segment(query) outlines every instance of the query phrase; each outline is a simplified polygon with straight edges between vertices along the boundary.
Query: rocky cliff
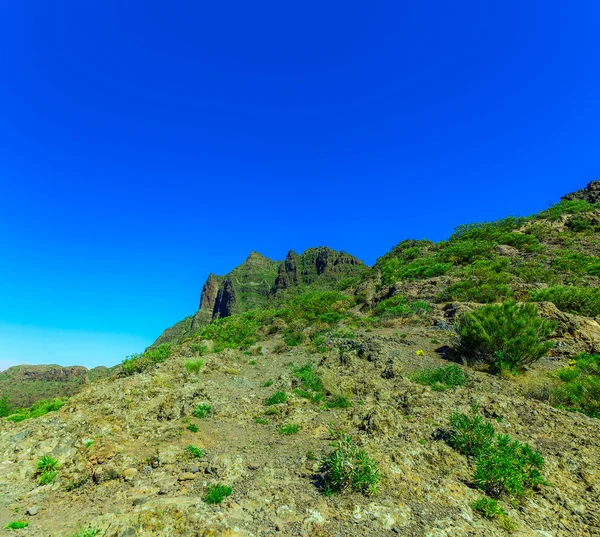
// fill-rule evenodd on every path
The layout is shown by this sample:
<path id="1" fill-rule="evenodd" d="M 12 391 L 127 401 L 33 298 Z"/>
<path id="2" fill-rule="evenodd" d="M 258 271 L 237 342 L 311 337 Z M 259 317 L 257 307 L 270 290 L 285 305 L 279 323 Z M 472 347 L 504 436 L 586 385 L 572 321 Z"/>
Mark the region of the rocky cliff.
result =
<path id="1" fill-rule="evenodd" d="M 592 204 L 600 202 L 600 180 L 595 180 L 597 181 L 590 182 L 585 188 L 575 192 L 565 195 L 560 199 L 567 200 L 584 200 Z"/>

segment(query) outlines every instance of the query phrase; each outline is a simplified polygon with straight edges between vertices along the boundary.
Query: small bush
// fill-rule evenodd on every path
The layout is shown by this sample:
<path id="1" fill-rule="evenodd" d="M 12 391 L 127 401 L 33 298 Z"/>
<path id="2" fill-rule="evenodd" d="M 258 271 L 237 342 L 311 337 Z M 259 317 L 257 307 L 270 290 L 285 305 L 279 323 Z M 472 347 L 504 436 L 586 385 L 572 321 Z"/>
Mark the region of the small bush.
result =
<path id="1" fill-rule="evenodd" d="M 499 496 L 505 494 L 512 496 L 522 495 L 529 488 L 546 484 L 541 472 L 546 463 L 540 453 L 534 450 L 527 444 L 522 444 L 516 440 L 511 440 L 508 435 L 497 435 L 490 449 L 483 451 L 477 456 L 474 477 L 474 481 L 479 488 L 494 496 Z"/>
<path id="2" fill-rule="evenodd" d="M 155 349 L 150 349 L 140 354 L 134 354 L 128 357 L 123 361 L 122 366 L 123 371 L 128 375 L 131 375 L 145 371 L 167 360 L 171 356 L 173 348 L 171 343 L 165 343 L 158 345 Z"/>
<path id="3" fill-rule="evenodd" d="M 203 360 L 199 359 L 198 360 L 194 360 L 186 361 L 184 365 L 188 372 L 193 373 L 197 373 L 201 371 L 204 366 L 205 365 Z"/>
<path id="4" fill-rule="evenodd" d="M 8 416 L 14 413 L 15 412 L 15 408 L 9 403 L 8 398 L 5 396 L 0 398 L 0 418 Z"/>
<path id="5" fill-rule="evenodd" d="M 205 452 L 201 449 L 193 445 L 190 445 L 186 447 L 186 451 L 192 456 L 196 458 L 202 458 L 205 456 Z"/>
<path id="6" fill-rule="evenodd" d="M 456 329 L 459 337 L 458 351 L 469 363 L 480 362 L 489 364 L 495 373 L 505 369 L 516 372 L 547 354 L 554 344 L 546 340 L 555 330 L 557 324 L 540 318 L 534 305 L 530 304 L 519 305 L 511 302 L 500 304 L 490 304 L 462 316 Z"/>
<path id="7" fill-rule="evenodd" d="M 38 461 L 36 465 L 36 475 L 42 474 L 42 473 L 50 471 L 56 471 L 59 466 L 59 461 L 49 456 L 42 456 Z"/>
<path id="8" fill-rule="evenodd" d="M 340 492 L 348 488 L 354 491 L 372 495 L 378 492 L 380 476 L 375 460 L 368 457 L 365 451 L 358 448 L 349 436 L 341 435 L 337 442 L 337 448 L 324 459 L 323 465 L 325 485 L 324 494 L 328 495 Z"/>
<path id="9" fill-rule="evenodd" d="M 53 470 L 48 470 L 50 471 L 45 471 L 39 475 L 38 479 L 38 483 L 43 486 L 52 482 L 53 482 L 57 475 L 57 471 Z"/>
<path id="10" fill-rule="evenodd" d="M 528 445 L 512 439 L 507 435 L 495 434 L 491 424 L 483 420 L 477 415 L 470 417 L 464 414 L 454 413 L 449 420 L 453 429 L 450 434 L 450 444 L 465 455 L 473 457 L 475 461 L 475 467 L 473 478 L 476 485 L 490 495 L 497 497 L 502 495 L 515 496 L 521 496 L 527 489 L 542 485 L 547 484 L 542 474 L 545 461 L 539 452 L 535 451 Z"/>
<path id="11" fill-rule="evenodd" d="M 351 300 L 346 296 L 336 291 L 322 291 L 318 292 L 310 292 L 304 293 L 292 299 L 288 305 L 281 312 L 282 317 L 289 323 L 301 320 L 307 321 L 312 324 L 317 322 L 327 324 L 335 324 L 348 315 L 348 310 L 352 304 Z"/>
<path id="12" fill-rule="evenodd" d="M 336 408 L 341 409 L 349 408 L 353 406 L 351 401 L 346 397 L 342 396 L 338 396 L 330 400 L 326 403 L 327 408 L 332 408 L 332 409 Z"/>
<path id="13" fill-rule="evenodd" d="M 196 433 L 200 430 L 199 429 L 196 424 L 189 424 L 186 428 L 190 431 L 194 433 Z"/>
<path id="14" fill-rule="evenodd" d="M 265 400 L 265 405 L 268 406 L 284 403 L 287 401 L 287 394 L 284 392 L 278 391 L 280 392 L 276 392 L 269 397 Z"/>
<path id="15" fill-rule="evenodd" d="M 302 397 L 309 399 L 316 403 L 324 398 L 323 390 L 324 391 L 322 380 L 318 375 L 314 366 L 311 362 L 307 362 L 306 364 L 294 370 L 294 375 L 300 379 L 302 387 L 301 389 L 296 390 L 296 393 Z"/>
<path id="16" fill-rule="evenodd" d="M 551 221 L 558 220 L 563 214 L 580 214 L 593 211 L 595 207 L 585 200 L 563 200 L 557 204 L 538 214 L 536 218 L 544 218 Z"/>
<path id="17" fill-rule="evenodd" d="M 28 522 L 24 521 L 12 521 L 5 526 L 5 529 L 21 529 L 26 528 L 29 524 Z"/>
<path id="18" fill-rule="evenodd" d="M 282 426 L 278 428 L 279 433 L 283 435 L 292 435 L 298 433 L 300 429 L 300 426 L 296 424 L 288 424 Z"/>
<path id="19" fill-rule="evenodd" d="M 548 301 L 552 302 L 562 311 L 593 317 L 600 316 L 600 287 L 553 286 L 546 289 L 535 290 L 531 294 L 531 299 L 535 302 Z"/>
<path id="20" fill-rule="evenodd" d="M 494 428 L 490 423 L 486 422 L 478 415 L 471 417 L 465 414 L 459 413 L 453 413 L 450 418 L 450 424 L 453 428 L 450 434 L 450 442 L 453 447 L 466 456 L 477 456 L 482 452 L 489 449 L 494 436 Z"/>
<path id="21" fill-rule="evenodd" d="M 375 309 L 376 316 L 384 318 L 387 317 L 398 317 L 423 316 L 430 312 L 432 309 L 430 305 L 423 301 L 417 301 L 410 303 L 408 301 L 403 295 L 396 295 L 378 303 Z"/>
<path id="22" fill-rule="evenodd" d="M 227 497 L 231 495 L 233 490 L 232 487 L 227 486 L 220 484 L 210 484 L 207 489 L 206 493 L 203 497 L 203 501 L 208 504 L 219 504 Z"/>
<path id="23" fill-rule="evenodd" d="M 431 386 L 432 390 L 437 391 L 442 391 L 452 387 L 461 386 L 465 386 L 469 381 L 469 376 L 457 364 L 452 364 L 445 367 L 433 368 L 424 369 L 413 374 L 410 379 L 420 384 Z"/>
<path id="24" fill-rule="evenodd" d="M 301 344 L 306 340 L 306 336 L 302 330 L 296 329 L 292 327 L 287 327 L 284 332 L 283 337 L 284 342 L 289 346 L 293 347 L 297 346 Z"/>
<path id="25" fill-rule="evenodd" d="M 71 537 L 97 537 L 100 533 L 100 529 L 96 528 L 91 528 L 87 529 L 83 529 L 71 535 Z"/>
<path id="26" fill-rule="evenodd" d="M 498 504 L 496 500 L 488 498 L 481 498 L 471 503 L 472 508 L 483 516 L 489 519 L 493 519 L 499 516 L 506 516 L 505 512 Z"/>
<path id="27" fill-rule="evenodd" d="M 212 409 L 211 405 L 199 404 L 193 412 L 193 415 L 198 418 L 202 419 L 207 417 L 212 411 Z"/>
<path id="28" fill-rule="evenodd" d="M 32 405 L 29 409 L 20 409 L 14 414 L 10 415 L 5 418 L 7 421 L 20 422 L 27 419 L 40 417 L 50 412 L 57 411 L 67 402 L 67 398 L 58 398 L 56 399 L 51 399 L 38 401 Z"/>
<path id="29" fill-rule="evenodd" d="M 83 486 L 88 482 L 89 478 L 90 477 L 86 474 L 79 478 L 69 482 L 65 487 L 65 489 L 69 492 L 79 488 Z"/>
<path id="30" fill-rule="evenodd" d="M 201 356 L 205 354 L 207 350 L 207 346 L 200 343 L 191 343 L 189 346 L 190 351 L 191 351 Z"/>
<path id="31" fill-rule="evenodd" d="M 240 315 L 234 315 L 216 320 L 209 324 L 196 336 L 202 339 L 213 340 L 215 352 L 219 352 L 227 348 L 238 349 L 247 349 L 259 341 L 260 337 L 260 330 L 263 320 L 259 311 L 252 310 Z"/>
<path id="32" fill-rule="evenodd" d="M 552 389 L 550 399 L 554 406 L 572 411 L 578 411 L 595 418 L 600 418 L 600 354 L 581 354 L 572 360 L 569 366 L 558 370 L 555 375 L 560 384 Z"/>

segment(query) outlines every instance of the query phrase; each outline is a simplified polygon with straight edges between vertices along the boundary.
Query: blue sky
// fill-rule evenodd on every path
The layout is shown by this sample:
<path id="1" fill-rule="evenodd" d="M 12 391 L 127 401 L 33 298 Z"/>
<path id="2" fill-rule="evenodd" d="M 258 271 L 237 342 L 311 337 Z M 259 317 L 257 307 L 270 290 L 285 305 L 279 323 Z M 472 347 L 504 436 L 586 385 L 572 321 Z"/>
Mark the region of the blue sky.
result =
<path id="1" fill-rule="evenodd" d="M 0 369 L 11 363 L 114 364 L 152 342 L 163 329 L 196 310 L 201 285 L 209 272 L 226 273 L 254 250 L 276 259 L 311 246 L 324 245 L 345 250 L 370 263 L 404 238 L 445 239 L 457 224 L 535 212 L 600 176 L 597 151 L 600 146 L 600 46 L 599 35 L 600 5 L 597 1 L 411 2 L 275 2 L 97 1 L 5 1 L 0 8 L 0 52 L 1 56 L 0 173 L 2 208 L 0 219 Z"/>

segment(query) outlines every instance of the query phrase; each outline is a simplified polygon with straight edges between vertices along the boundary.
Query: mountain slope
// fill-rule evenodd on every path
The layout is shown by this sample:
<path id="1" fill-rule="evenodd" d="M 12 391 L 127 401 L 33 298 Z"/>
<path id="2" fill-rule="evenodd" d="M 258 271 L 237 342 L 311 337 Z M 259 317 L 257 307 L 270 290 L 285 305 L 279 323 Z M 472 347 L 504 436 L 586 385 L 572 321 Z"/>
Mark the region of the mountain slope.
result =
<path id="1" fill-rule="evenodd" d="M 203 290 L 196 329 L 192 315 L 173 327 L 163 343 L 127 362 L 116 375 L 87 386 L 57 411 L 18 423 L 0 420 L 0 526 L 23 519 L 30 537 L 70 537 L 79 529 L 96 528 L 100 537 L 164 536 L 232 536 L 375 537 L 398 535 L 413 537 L 521 536 L 590 537 L 600 535 L 600 321 L 599 278 L 600 208 L 594 200 L 596 183 L 538 215 L 460 227 L 447 242 L 404 241 L 369 268 L 342 253 L 318 249 L 290 255 L 280 265 L 255 254 L 226 277 L 210 276 Z M 507 299 L 536 304 L 533 313 L 553 322 L 540 358 L 517 371 L 495 370 L 460 348 L 461 323 L 490 304 Z M 57 473 L 45 476 L 36 470 L 43 456 L 58 460 Z M 518 318 L 516 340 L 529 327 Z M 222 492 L 222 503 L 215 503 L 215 490 Z"/>

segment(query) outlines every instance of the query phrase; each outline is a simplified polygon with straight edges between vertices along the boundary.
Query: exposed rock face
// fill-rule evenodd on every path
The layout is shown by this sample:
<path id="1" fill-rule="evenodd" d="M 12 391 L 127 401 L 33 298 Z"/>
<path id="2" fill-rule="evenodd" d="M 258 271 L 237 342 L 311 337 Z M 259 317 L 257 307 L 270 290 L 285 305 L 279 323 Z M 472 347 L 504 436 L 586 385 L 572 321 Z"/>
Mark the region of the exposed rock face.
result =
<path id="1" fill-rule="evenodd" d="M 590 182 L 584 189 L 565 195 L 560 199 L 565 200 L 583 200 L 587 201 L 591 204 L 596 204 L 594 203 L 600 202 L 600 180 Z"/>
<path id="2" fill-rule="evenodd" d="M 217 276 L 212 273 L 210 273 L 202 289 L 200 300 L 199 308 L 193 318 L 190 330 L 195 331 L 209 323 L 213 317 L 213 313 L 219 290 L 219 288 L 223 282 L 223 276 Z"/>
<path id="3" fill-rule="evenodd" d="M 218 291 L 214 306 L 212 318 L 215 319 L 226 317 L 232 314 L 237 304 L 237 298 L 236 293 L 231 276 L 228 276 L 225 280 L 223 286 Z"/>
<path id="4" fill-rule="evenodd" d="M 271 290 L 271 294 L 275 294 L 282 290 L 301 285 L 310 285 L 321 279 L 337 280 L 347 276 L 359 275 L 366 267 L 360 260 L 342 251 L 338 252 L 326 247 L 309 248 L 300 255 L 290 250 L 284 262 L 280 264 L 277 278 Z"/>

